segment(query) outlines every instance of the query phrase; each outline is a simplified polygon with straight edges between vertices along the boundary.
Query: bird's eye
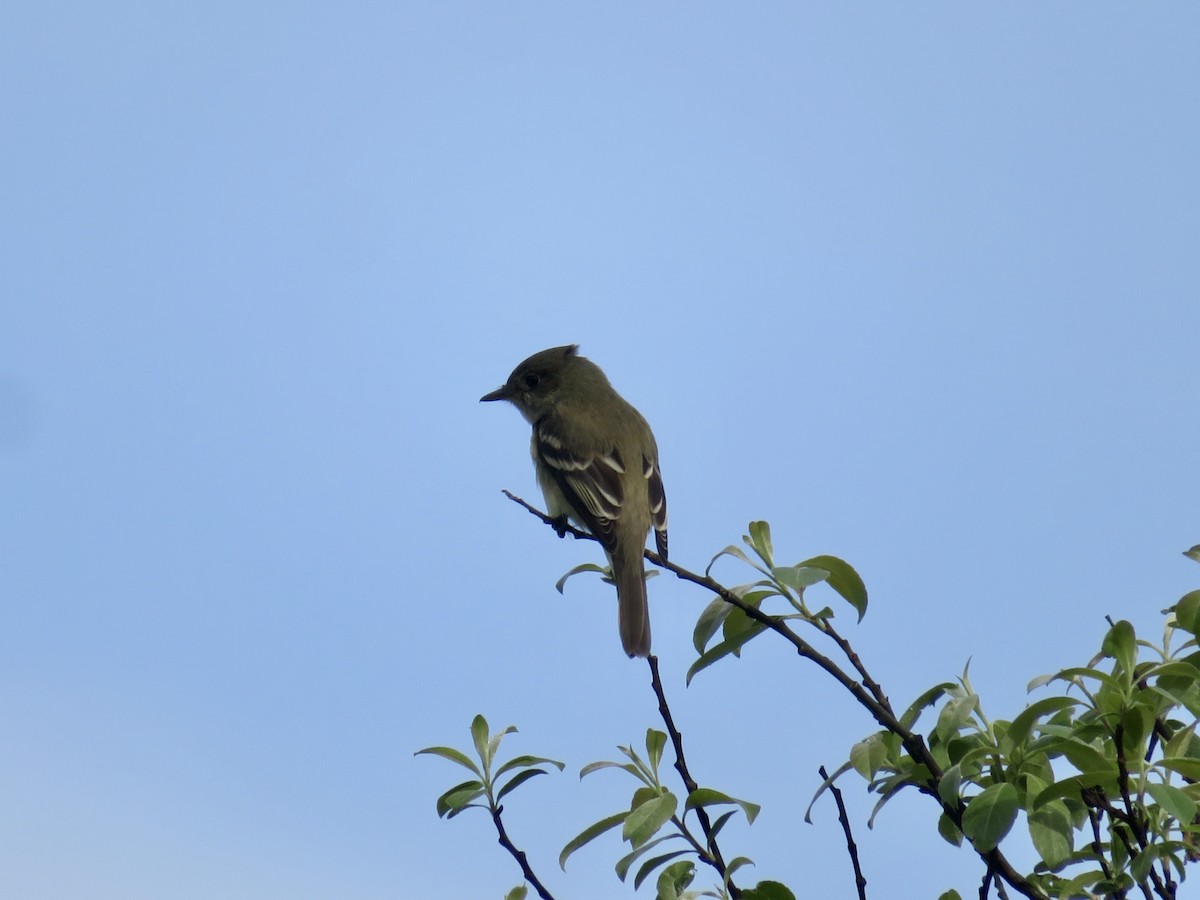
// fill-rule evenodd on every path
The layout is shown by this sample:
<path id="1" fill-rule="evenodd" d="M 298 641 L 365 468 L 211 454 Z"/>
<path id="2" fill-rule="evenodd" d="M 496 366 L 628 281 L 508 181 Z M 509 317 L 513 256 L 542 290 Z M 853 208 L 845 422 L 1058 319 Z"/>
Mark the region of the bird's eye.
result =
<path id="1" fill-rule="evenodd" d="M 525 375 L 523 380 L 526 387 L 530 389 L 536 388 L 540 380 L 540 375 L 536 373 L 529 373 Z"/>

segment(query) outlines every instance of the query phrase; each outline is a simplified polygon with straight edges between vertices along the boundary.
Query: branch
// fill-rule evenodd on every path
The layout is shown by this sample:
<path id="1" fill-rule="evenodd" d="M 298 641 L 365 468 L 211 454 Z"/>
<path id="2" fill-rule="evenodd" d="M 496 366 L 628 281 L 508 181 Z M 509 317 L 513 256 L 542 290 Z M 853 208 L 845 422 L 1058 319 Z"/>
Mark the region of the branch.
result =
<path id="1" fill-rule="evenodd" d="M 784 619 L 766 614 L 708 576 L 695 573 L 663 558 L 653 551 L 646 550 L 643 556 L 653 564 L 714 593 L 790 643 L 800 656 L 811 661 L 837 681 L 886 730 L 897 735 L 910 756 L 929 771 L 931 780 L 920 788 L 940 803 L 943 810 L 960 831 L 965 807 L 962 803 L 950 804 L 940 799 L 937 790 L 943 772 L 921 738 L 902 725 L 874 680 L 870 678 L 860 661 L 851 664 L 871 689 L 866 688 L 788 627 Z M 987 866 L 1022 895 L 1033 900 L 1044 900 L 1045 894 L 1018 873 L 997 847 L 989 851 L 976 851 Z M 593 535 L 550 517 L 505 489 L 504 495 L 556 530 L 560 537 L 570 533 L 576 539 L 597 540 Z"/>
<path id="2" fill-rule="evenodd" d="M 860 867 L 857 846 L 853 837 L 850 824 L 841 791 L 833 782 L 829 781 L 829 776 L 823 764 L 818 770 L 823 781 L 828 782 L 835 801 L 838 812 L 838 818 L 846 838 L 847 848 L 854 871 L 858 900 L 867 900 L 866 889 L 867 882 Z"/>
<path id="3" fill-rule="evenodd" d="M 685 760 L 682 743 L 682 737 L 675 725 L 665 695 L 659 672 L 657 656 L 650 655 L 648 661 L 652 678 L 652 686 L 658 700 L 658 708 L 670 737 L 676 756 L 675 767 L 689 795 L 700 787 L 690 773 Z M 729 880 L 726 864 L 723 858 L 707 812 L 703 807 L 697 807 L 695 811 L 706 841 L 707 850 L 699 853 L 700 859 L 717 870 L 728 890 L 731 898 L 735 900 L 741 896 L 740 890 Z"/>
<path id="4" fill-rule="evenodd" d="M 1118 721 L 1113 734 L 1116 749 L 1118 773 L 1118 785 L 1126 815 L 1125 819 L 1138 845 L 1137 850 L 1129 846 L 1131 861 L 1139 854 L 1147 851 L 1149 839 L 1145 824 L 1140 815 L 1136 811 L 1129 790 L 1129 778 L 1128 763 L 1124 746 L 1124 728 L 1122 723 Z M 1155 893 L 1165 898 L 1170 896 L 1156 870 L 1151 866 L 1147 874 L 1154 886 Z M 1151 895 L 1150 890 L 1142 883 L 1141 888 L 1148 899 Z"/>
<path id="5" fill-rule="evenodd" d="M 1093 853 L 1099 864 L 1105 880 L 1113 881 L 1114 876 L 1104 851 L 1100 827 L 1100 811 L 1105 803 L 1102 790 L 1098 787 L 1081 790 L 1081 798 L 1086 807 L 1093 834 L 1093 840 L 1091 846 Z M 1113 896 L 1119 900 L 1127 895 L 1125 889 L 1119 889 Z"/>
<path id="6" fill-rule="evenodd" d="M 869 674 L 857 653 L 853 649 L 847 640 L 839 633 L 828 619 L 820 619 L 817 627 L 830 637 L 837 645 L 855 670 L 859 673 L 866 688 L 877 701 L 890 712 L 892 712 L 889 699 L 884 693 L 881 687 Z"/>
<path id="7" fill-rule="evenodd" d="M 493 821 L 498 833 L 498 842 L 514 857 L 521 869 L 525 880 L 534 887 L 539 897 L 543 900 L 554 900 L 554 898 L 537 878 L 529 864 L 525 853 L 517 848 L 510 840 L 503 825 L 501 817 L 503 806 L 495 806 L 490 809 Z"/>

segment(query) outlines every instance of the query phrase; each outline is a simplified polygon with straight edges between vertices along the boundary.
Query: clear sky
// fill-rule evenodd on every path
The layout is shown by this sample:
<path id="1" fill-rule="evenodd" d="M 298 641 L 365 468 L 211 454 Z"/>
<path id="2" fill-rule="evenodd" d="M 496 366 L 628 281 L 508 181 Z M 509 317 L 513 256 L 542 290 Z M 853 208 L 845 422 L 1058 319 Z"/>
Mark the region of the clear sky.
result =
<path id="1" fill-rule="evenodd" d="M 990 716 L 1014 716 L 1033 676 L 1090 658 L 1112 614 L 1157 637 L 1163 610 L 1200 581 L 1181 551 L 1200 541 L 1200 55 L 1200 8 L 1193 4 L 353 3 L 88 4 L 10 2 L 0 14 L 0 784 L 0 896 L 31 899 L 499 898 L 519 877 L 481 815 L 438 821 L 433 800 L 461 777 L 447 762 L 411 754 L 427 744 L 466 744 L 473 714 L 521 728 L 506 746 L 567 761 L 568 773 L 531 782 L 509 802 L 511 830 L 559 897 L 588 900 L 632 895 L 612 874 L 616 839 L 581 850 L 560 874 L 561 845 L 628 795 L 617 775 L 575 776 L 659 723 L 644 667 L 620 653 L 612 591 L 593 576 L 553 589 L 563 571 L 599 557 L 594 545 L 562 541 L 499 494 L 506 487 L 537 500 L 524 423 L 512 408 L 477 403 L 532 351 L 576 341 L 653 424 L 662 453 L 674 559 L 698 569 L 758 517 L 770 520 L 784 562 L 832 552 L 857 566 L 872 594 L 866 621 L 839 620 L 898 706 L 970 665 Z M 753 828 L 729 827 L 727 848 L 807 897 L 849 898 L 854 888 L 831 803 L 804 826 L 796 812 L 872 723 L 821 674 L 766 638 L 684 688 L 692 624 L 710 598 L 666 576 L 650 582 L 655 645 L 698 779 L 765 806 Z M 978 862 L 938 840 L 932 803 L 902 796 L 867 830 L 873 798 L 852 777 L 844 781 L 873 897 L 923 897 L 977 890 Z"/>

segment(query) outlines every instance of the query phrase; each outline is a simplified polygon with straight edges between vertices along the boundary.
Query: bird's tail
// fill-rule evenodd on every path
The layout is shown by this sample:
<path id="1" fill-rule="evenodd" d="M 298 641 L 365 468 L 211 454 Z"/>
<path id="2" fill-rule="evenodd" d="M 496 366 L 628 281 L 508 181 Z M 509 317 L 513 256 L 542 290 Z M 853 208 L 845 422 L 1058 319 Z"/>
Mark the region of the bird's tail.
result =
<path id="1" fill-rule="evenodd" d="M 650 652 L 651 636 L 643 559 L 640 547 L 636 547 L 634 553 L 627 554 L 619 552 L 610 557 L 618 597 L 619 631 L 624 651 L 631 657 L 647 657 Z"/>

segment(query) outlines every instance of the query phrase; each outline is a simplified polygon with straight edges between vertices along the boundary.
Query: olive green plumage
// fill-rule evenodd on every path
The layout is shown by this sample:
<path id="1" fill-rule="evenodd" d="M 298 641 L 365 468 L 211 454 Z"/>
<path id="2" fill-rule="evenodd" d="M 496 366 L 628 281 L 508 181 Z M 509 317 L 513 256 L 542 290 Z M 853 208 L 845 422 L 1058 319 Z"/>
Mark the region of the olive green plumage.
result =
<path id="1" fill-rule="evenodd" d="M 617 587 L 620 635 L 625 652 L 632 657 L 650 655 L 650 629 L 642 551 L 649 531 L 653 527 L 659 554 L 667 557 L 667 512 L 656 443 L 651 429 L 639 412 L 615 391 L 600 368 L 578 354 L 576 344 L 540 351 L 518 365 L 501 388 L 482 397 L 483 401 L 506 400 L 514 404 L 533 427 L 531 449 L 538 479 L 551 517 L 567 516 L 598 538 L 608 557 Z"/>

